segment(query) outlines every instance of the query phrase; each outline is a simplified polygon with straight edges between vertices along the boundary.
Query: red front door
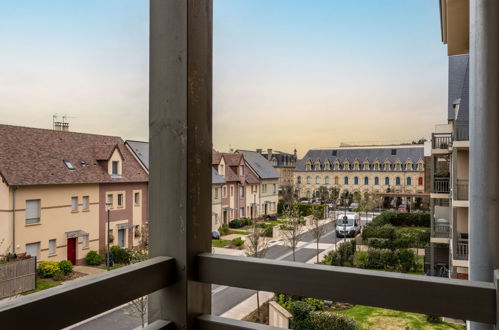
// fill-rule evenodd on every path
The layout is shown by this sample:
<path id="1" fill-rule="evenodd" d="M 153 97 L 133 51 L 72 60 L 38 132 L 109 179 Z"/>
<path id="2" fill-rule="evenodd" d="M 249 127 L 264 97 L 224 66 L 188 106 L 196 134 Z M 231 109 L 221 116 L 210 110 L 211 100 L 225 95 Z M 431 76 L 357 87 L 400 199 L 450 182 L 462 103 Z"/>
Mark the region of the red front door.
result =
<path id="1" fill-rule="evenodd" d="M 76 263 L 76 242 L 77 238 L 69 238 L 67 241 L 67 260 L 71 261 L 71 262 L 74 266 Z"/>

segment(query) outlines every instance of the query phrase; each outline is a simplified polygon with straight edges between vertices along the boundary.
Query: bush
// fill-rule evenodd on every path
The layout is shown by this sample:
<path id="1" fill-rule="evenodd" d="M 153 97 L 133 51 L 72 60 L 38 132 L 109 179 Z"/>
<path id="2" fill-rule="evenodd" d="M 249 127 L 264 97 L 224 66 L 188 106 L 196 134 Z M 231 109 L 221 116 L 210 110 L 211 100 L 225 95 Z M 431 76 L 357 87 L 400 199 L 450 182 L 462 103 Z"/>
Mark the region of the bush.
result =
<path id="1" fill-rule="evenodd" d="M 341 314 L 328 312 L 315 311 L 310 313 L 309 317 L 310 329 L 323 330 L 354 330 L 358 328 L 358 325 L 355 319 Z"/>
<path id="2" fill-rule="evenodd" d="M 393 239 L 396 237 L 396 233 L 395 229 L 392 225 L 388 224 L 382 225 L 378 225 L 374 223 L 368 223 L 364 228 L 362 232 L 362 237 L 363 241 L 368 241 L 368 239 L 372 237 L 379 238 L 389 239 Z"/>
<path id="3" fill-rule="evenodd" d="M 356 252 L 353 259 L 353 263 L 354 267 L 359 268 L 367 268 L 369 263 L 368 262 L 368 255 L 366 251 L 359 251 L 357 252 Z"/>
<path id="4" fill-rule="evenodd" d="M 368 245 L 370 248 L 385 249 L 393 249 L 393 244 L 391 240 L 387 239 L 374 237 L 370 237 L 367 241 L 368 241 Z"/>
<path id="5" fill-rule="evenodd" d="M 356 241 L 352 240 L 340 244 L 337 250 L 329 252 L 325 257 L 323 263 L 327 265 L 340 266 L 351 266 L 353 263 L 353 258 L 355 254 L 356 250 Z"/>
<path id="6" fill-rule="evenodd" d="M 247 226 L 252 224 L 252 220 L 248 218 L 244 217 L 240 219 L 239 219 L 242 225 L 243 226 Z"/>
<path id="7" fill-rule="evenodd" d="M 239 228 L 243 227 L 243 223 L 239 219 L 235 219 L 229 222 L 229 227 L 232 228 Z"/>
<path id="8" fill-rule="evenodd" d="M 399 269 L 399 270 L 403 272 L 408 272 L 417 267 L 416 257 L 415 253 L 412 250 L 408 249 L 399 249 L 395 251 L 396 257 L 398 261 Z"/>
<path id="9" fill-rule="evenodd" d="M 412 212 L 402 212 L 390 211 L 386 211 L 381 214 L 373 219 L 372 223 L 376 225 L 380 225 L 390 224 L 394 226 L 407 226 L 426 227 L 430 227 L 430 214 L 427 212 L 416 211 Z"/>
<path id="10" fill-rule="evenodd" d="M 56 272 L 61 270 L 59 268 L 59 263 L 55 261 L 42 261 L 38 263 L 38 273 L 40 277 L 45 278 L 53 277 Z"/>
<path id="11" fill-rule="evenodd" d="M 66 275 L 72 272 L 73 268 L 71 261 L 67 260 L 63 260 L 59 262 L 58 266 L 61 271 Z"/>
<path id="12" fill-rule="evenodd" d="M 224 224 L 220 226 L 218 230 L 221 235 L 225 235 L 229 234 L 229 227 L 226 225 Z"/>
<path id="13" fill-rule="evenodd" d="M 309 304 L 304 301 L 293 301 L 289 306 L 289 312 L 293 315 L 293 319 L 291 321 L 292 328 L 296 330 L 301 330 L 312 329 L 309 317 L 311 312 L 315 311 L 314 306 Z"/>
<path id="14" fill-rule="evenodd" d="M 129 264 L 131 259 L 130 252 L 126 249 L 124 249 L 117 245 L 115 245 L 111 247 L 110 251 L 112 259 L 114 263 L 123 264 Z"/>
<path id="15" fill-rule="evenodd" d="M 101 257 L 97 252 L 97 251 L 92 250 L 88 252 L 85 258 L 86 265 L 97 266 L 101 264 Z"/>
<path id="16" fill-rule="evenodd" d="M 53 279 L 56 281 L 62 281 L 66 278 L 66 274 L 63 271 L 59 270 L 55 272 L 54 271 Z"/>
<path id="17" fill-rule="evenodd" d="M 430 323 L 438 323 L 442 322 L 442 318 L 438 316 L 434 315 L 431 315 L 427 314 L 426 317 L 426 321 Z"/>
<path id="18" fill-rule="evenodd" d="M 397 264 L 397 259 L 394 252 L 389 249 L 379 249 L 369 248 L 367 252 L 368 264 L 367 268 L 374 269 L 380 269 L 395 268 Z"/>
<path id="19" fill-rule="evenodd" d="M 274 225 L 272 224 L 262 224 L 261 228 L 263 228 L 263 235 L 266 237 L 273 237 L 273 229 Z"/>
<path id="20" fill-rule="evenodd" d="M 234 239 L 231 242 L 233 245 L 238 246 L 238 247 L 243 245 L 244 243 L 244 241 L 239 237 Z"/>

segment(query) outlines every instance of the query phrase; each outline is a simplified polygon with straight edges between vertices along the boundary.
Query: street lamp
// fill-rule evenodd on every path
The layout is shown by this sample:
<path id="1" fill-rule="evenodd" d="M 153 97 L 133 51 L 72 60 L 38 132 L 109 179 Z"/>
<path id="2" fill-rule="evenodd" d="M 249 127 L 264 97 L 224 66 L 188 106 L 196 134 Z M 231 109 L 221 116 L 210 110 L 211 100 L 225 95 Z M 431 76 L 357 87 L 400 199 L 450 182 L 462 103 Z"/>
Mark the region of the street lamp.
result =
<path id="1" fill-rule="evenodd" d="M 107 208 L 107 235 L 106 254 L 106 265 L 109 271 L 109 267 L 111 267 L 110 248 L 109 249 L 110 237 L 110 211 L 112 204 L 111 202 L 106 202 L 105 204 Z"/>
<path id="2" fill-rule="evenodd" d="M 348 222 L 347 211 L 347 206 L 349 203 L 349 198 L 345 199 L 345 213 L 343 219 L 343 230 L 344 242 L 346 242 L 346 227 Z"/>

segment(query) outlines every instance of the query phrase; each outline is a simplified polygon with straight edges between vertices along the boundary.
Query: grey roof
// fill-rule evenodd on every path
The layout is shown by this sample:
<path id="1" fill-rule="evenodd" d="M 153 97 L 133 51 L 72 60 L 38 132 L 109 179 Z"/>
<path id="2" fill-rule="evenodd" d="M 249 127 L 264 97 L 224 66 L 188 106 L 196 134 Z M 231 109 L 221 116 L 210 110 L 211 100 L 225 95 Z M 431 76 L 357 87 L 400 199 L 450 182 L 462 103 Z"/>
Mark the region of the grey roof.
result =
<path id="1" fill-rule="evenodd" d="M 293 154 L 286 153 L 278 151 L 272 152 L 272 153 L 270 162 L 274 157 L 277 161 L 277 166 L 274 167 L 288 167 L 293 168 L 294 166 L 288 164 L 292 161 L 296 163 L 296 156 Z M 268 153 L 263 153 L 261 154 L 264 158 L 268 159 Z"/>
<path id="2" fill-rule="evenodd" d="M 212 168 L 212 184 L 224 184 L 225 182 L 224 178 L 219 174 L 218 174 L 216 170 Z"/>
<path id="3" fill-rule="evenodd" d="M 149 144 L 148 142 L 136 141 L 128 140 L 124 143 L 128 144 L 134 153 L 141 162 L 146 169 L 149 170 Z"/>
<path id="4" fill-rule="evenodd" d="M 238 150 L 237 153 L 243 154 L 244 158 L 248 164 L 256 173 L 261 179 L 270 179 L 279 178 L 279 174 L 273 167 L 269 161 L 260 154 L 256 152 L 250 151 Z"/>
<path id="5" fill-rule="evenodd" d="M 149 142 L 135 141 L 127 140 L 126 142 L 130 147 L 134 153 L 139 159 L 145 167 L 149 170 Z M 221 184 L 225 183 L 224 178 L 217 173 L 213 168 L 212 171 L 212 184 Z"/>
<path id="6" fill-rule="evenodd" d="M 469 55 L 463 55 L 449 56 L 449 64 L 448 109 L 448 120 L 456 120 L 455 115 L 454 104 L 459 102 L 459 109 L 457 119 L 457 121 L 469 121 Z"/>
<path id="7" fill-rule="evenodd" d="M 381 167 L 387 159 L 393 165 L 398 159 L 404 165 L 407 160 L 412 160 L 413 166 L 420 160 L 424 160 L 424 145 L 411 147 L 400 147 L 394 146 L 391 148 L 368 148 L 348 149 L 344 148 L 317 150 L 309 150 L 305 156 L 297 162 L 296 171 L 305 171 L 305 164 L 310 158 L 312 165 L 319 159 L 322 167 L 328 159 L 332 168 L 335 161 L 338 160 L 342 169 L 344 160 L 348 160 L 351 166 L 356 160 L 359 161 L 361 169 L 365 160 L 368 160 L 371 165 L 377 160 L 381 162 Z M 395 155 L 392 154 L 392 150 L 395 150 Z"/>

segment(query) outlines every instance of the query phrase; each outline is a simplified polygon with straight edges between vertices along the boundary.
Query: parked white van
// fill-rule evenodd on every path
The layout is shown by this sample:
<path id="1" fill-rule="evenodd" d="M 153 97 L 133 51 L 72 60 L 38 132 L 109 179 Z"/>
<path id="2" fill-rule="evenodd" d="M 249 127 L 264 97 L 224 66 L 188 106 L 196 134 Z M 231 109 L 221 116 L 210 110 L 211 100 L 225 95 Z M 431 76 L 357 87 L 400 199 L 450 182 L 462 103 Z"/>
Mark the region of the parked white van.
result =
<path id="1" fill-rule="evenodd" d="M 349 214 L 347 215 L 339 215 L 337 220 L 336 233 L 336 237 L 342 238 L 345 237 L 354 237 L 360 233 L 360 216 L 357 214 Z"/>

